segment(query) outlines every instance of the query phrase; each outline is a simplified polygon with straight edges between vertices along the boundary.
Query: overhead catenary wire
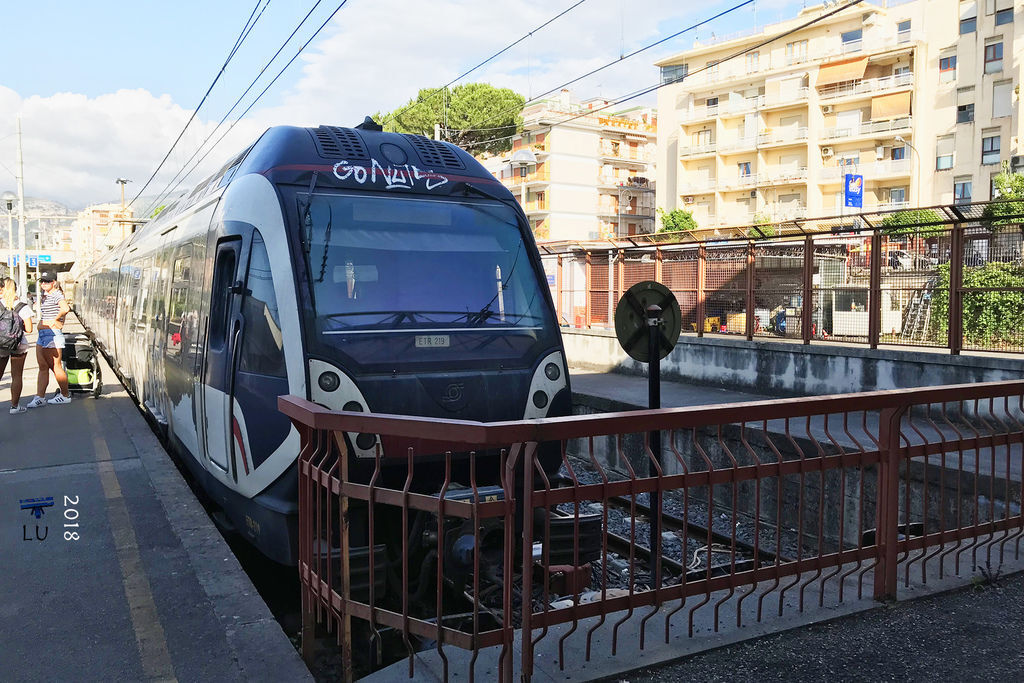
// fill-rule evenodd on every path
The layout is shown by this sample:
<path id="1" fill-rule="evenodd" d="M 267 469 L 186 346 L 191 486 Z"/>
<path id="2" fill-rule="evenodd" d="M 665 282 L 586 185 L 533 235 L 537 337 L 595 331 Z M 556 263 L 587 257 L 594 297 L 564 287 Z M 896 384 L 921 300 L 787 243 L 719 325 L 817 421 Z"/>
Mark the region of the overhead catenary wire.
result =
<path id="1" fill-rule="evenodd" d="M 534 103 L 555 92 L 563 89 L 593 75 L 673 39 L 723 17 L 748 5 L 754 4 L 756 0 L 745 0 L 737 4 L 699 22 L 687 27 L 607 63 L 590 71 L 552 88 L 528 100 L 524 106 Z M 469 129 L 459 132 L 471 132 L 507 128 L 506 126 L 495 128 L 481 128 Z M 505 110 L 494 115 L 496 117 L 511 113 L 514 110 Z"/>
<path id="2" fill-rule="evenodd" d="M 220 137 L 178 182 L 179 186 L 192 172 L 194 172 L 225 137 L 246 115 L 307 47 L 345 5 L 348 0 L 343 0 L 332 12 L 327 18 L 306 41 L 274 77 Z"/>
<path id="3" fill-rule="evenodd" d="M 140 197 L 156 176 L 167 160 L 206 101 L 213 89 L 224 73 L 228 65 L 237 52 L 244 40 L 248 37 L 250 26 L 262 0 L 257 0 L 252 12 L 247 20 L 224 62 L 213 79 L 204 95 L 173 143 L 149 178 L 136 195 L 129 203 L 129 207 Z"/>
<path id="4" fill-rule="evenodd" d="M 485 59 L 436 90 L 424 100 L 413 102 L 401 109 L 389 114 L 380 122 L 381 126 L 390 118 L 397 121 L 398 117 L 419 106 L 424 105 L 452 85 L 475 71 L 530 37 L 536 32 L 541 30 L 587 1 L 588 0 L 579 0 L 572 5 L 533 29 L 500 50 Z"/>
<path id="5" fill-rule="evenodd" d="M 563 120 L 546 126 L 549 131 L 557 126 L 566 124 L 581 118 L 595 114 L 633 99 L 655 91 L 663 87 L 681 82 L 687 78 L 746 54 L 802 30 L 849 8 L 862 3 L 865 0 L 852 0 L 846 4 L 831 10 L 791 29 L 779 33 L 765 40 L 731 54 L 713 64 L 709 64 L 694 71 L 678 77 L 625 95 L 614 100 L 603 106 L 587 110 Z M 472 148 L 500 140 L 514 138 L 515 134 L 482 141 L 476 141 L 466 148 Z"/>
<path id="6" fill-rule="evenodd" d="M 220 120 L 211 132 L 206 136 L 193 153 L 182 165 L 178 171 L 165 186 L 147 209 L 146 214 L 148 214 L 150 208 L 157 206 L 171 194 L 187 176 L 179 177 L 213 137 L 263 75 L 294 37 L 321 3 L 322 0 L 317 1 L 293 30 L 246 88 Z"/>

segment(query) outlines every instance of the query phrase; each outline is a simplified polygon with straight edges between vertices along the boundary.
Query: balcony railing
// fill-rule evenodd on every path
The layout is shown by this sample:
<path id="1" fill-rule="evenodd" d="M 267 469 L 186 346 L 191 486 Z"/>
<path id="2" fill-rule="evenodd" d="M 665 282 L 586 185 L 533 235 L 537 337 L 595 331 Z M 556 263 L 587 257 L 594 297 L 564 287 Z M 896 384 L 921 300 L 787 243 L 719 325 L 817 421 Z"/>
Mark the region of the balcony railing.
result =
<path id="1" fill-rule="evenodd" d="M 869 79 L 865 79 L 829 85 L 819 89 L 819 98 L 824 99 L 831 99 L 851 95 L 867 94 L 881 92 L 906 87 L 913 85 L 913 73 L 908 73 Z"/>
<path id="2" fill-rule="evenodd" d="M 779 128 L 763 132 L 758 137 L 758 145 L 767 145 L 784 143 L 803 140 L 806 140 L 808 136 L 808 128 L 803 126 L 799 127 L 792 127 L 787 127 Z"/>
<path id="3" fill-rule="evenodd" d="M 896 119 L 879 121 L 871 121 L 862 123 L 857 126 L 853 126 L 826 128 L 823 133 L 823 139 L 833 139 L 889 132 L 909 129 L 911 125 L 911 116 Z"/>
<path id="4" fill-rule="evenodd" d="M 788 169 L 775 171 L 771 173 L 765 174 L 765 182 L 769 184 L 778 184 L 790 182 L 797 182 L 808 179 L 808 171 L 807 167 L 800 167 L 798 168 Z"/>
<path id="5" fill-rule="evenodd" d="M 638 150 L 633 150 L 629 148 L 620 148 L 616 150 L 609 146 L 603 146 L 599 149 L 601 157 L 613 158 L 619 160 L 641 162 L 646 163 L 652 161 L 652 155 L 646 151 Z"/>
<path id="6" fill-rule="evenodd" d="M 683 156 L 691 156 L 710 153 L 714 153 L 718 147 L 716 142 L 707 143 L 692 145 L 681 150 L 680 155 Z"/>
<path id="7" fill-rule="evenodd" d="M 681 185 L 681 194 L 690 195 L 705 193 L 714 191 L 718 186 L 718 180 L 715 178 L 699 178 L 691 180 L 684 180 Z"/>
<path id="8" fill-rule="evenodd" d="M 736 139 L 726 141 L 719 144 L 719 152 L 724 153 L 741 150 L 752 149 L 757 146 L 757 135 L 740 137 Z"/>
<path id="9" fill-rule="evenodd" d="M 541 211 L 547 211 L 548 208 L 548 204 L 546 199 L 542 200 L 533 200 L 527 201 L 525 209 L 526 212 Z"/>
<path id="10" fill-rule="evenodd" d="M 910 207 L 910 202 L 906 201 L 899 202 L 889 202 L 879 203 L 874 209 L 878 211 L 897 210 L 906 209 Z"/>
<path id="11" fill-rule="evenodd" d="M 850 173 L 863 175 L 868 181 L 884 177 L 901 176 L 909 176 L 911 172 L 911 163 L 909 159 L 901 160 L 884 160 L 866 164 L 837 165 L 824 168 L 821 173 L 820 178 L 824 181 L 836 181 L 842 178 L 845 174 Z"/>
<path id="12" fill-rule="evenodd" d="M 764 106 L 771 107 L 789 103 L 802 101 L 808 98 L 810 90 L 808 86 L 802 86 L 791 92 L 785 92 L 781 91 L 777 94 L 767 98 L 764 103 Z"/>
<path id="13" fill-rule="evenodd" d="M 501 179 L 504 185 L 513 187 L 536 182 L 550 182 L 549 171 L 546 169 L 542 171 L 530 173 L 524 177 L 517 175 Z"/>

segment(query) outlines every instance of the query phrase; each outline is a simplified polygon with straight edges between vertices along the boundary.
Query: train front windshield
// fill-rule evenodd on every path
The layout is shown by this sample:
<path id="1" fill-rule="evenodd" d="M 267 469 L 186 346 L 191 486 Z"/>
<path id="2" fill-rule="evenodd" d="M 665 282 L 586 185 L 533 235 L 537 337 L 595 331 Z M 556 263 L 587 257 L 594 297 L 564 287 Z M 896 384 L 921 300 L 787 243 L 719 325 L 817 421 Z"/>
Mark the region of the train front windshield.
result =
<path id="1" fill-rule="evenodd" d="M 358 365 L 394 364 L 395 360 L 410 362 L 451 362 L 454 358 L 468 363 L 531 357 L 538 347 L 552 345 L 555 323 L 512 209 L 495 201 L 466 199 L 449 200 L 341 195 L 314 195 L 301 227 L 306 247 L 306 276 L 311 286 L 313 313 L 311 349 L 342 353 Z"/>

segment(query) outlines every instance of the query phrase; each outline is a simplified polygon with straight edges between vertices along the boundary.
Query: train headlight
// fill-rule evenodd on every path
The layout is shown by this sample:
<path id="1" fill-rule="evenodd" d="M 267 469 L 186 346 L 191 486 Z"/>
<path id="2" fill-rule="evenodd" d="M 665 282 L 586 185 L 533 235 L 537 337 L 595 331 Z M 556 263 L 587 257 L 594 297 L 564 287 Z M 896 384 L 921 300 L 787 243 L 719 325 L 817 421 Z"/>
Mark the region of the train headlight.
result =
<path id="1" fill-rule="evenodd" d="M 337 373 L 330 371 L 321 373 L 318 379 L 318 383 L 321 389 L 326 392 L 332 392 L 338 389 L 340 385 L 340 378 Z"/>
<path id="2" fill-rule="evenodd" d="M 549 380 L 554 381 L 558 380 L 561 374 L 560 369 L 555 363 L 546 363 L 544 370 L 546 376 Z"/>
<path id="3" fill-rule="evenodd" d="M 538 409 L 542 409 L 546 407 L 548 403 L 548 398 L 547 394 L 542 391 L 536 391 L 533 395 L 532 399 L 533 403 Z"/>
<path id="4" fill-rule="evenodd" d="M 342 410 L 350 412 L 363 412 L 363 406 L 359 402 L 355 401 L 349 401 L 344 404 Z"/>
<path id="5" fill-rule="evenodd" d="M 356 444 L 360 449 L 367 450 L 373 449 L 377 440 L 376 434 L 366 433 L 360 433 L 356 439 Z"/>

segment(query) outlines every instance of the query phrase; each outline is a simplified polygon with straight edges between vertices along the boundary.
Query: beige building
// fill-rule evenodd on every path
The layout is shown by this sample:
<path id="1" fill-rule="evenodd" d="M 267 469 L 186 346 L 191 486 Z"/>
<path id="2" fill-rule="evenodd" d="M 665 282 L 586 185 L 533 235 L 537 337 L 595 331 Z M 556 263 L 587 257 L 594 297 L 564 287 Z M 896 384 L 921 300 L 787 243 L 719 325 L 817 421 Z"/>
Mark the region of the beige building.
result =
<path id="1" fill-rule="evenodd" d="M 893 208 L 990 199 L 992 178 L 1005 160 L 1021 165 L 1019 88 L 1024 52 L 1024 7 L 1013 0 L 893 0 L 861 4 L 739 56 L 727 58 L 834 9 L 837 3 L 805 9 L 791 20 L 765 27 L 752 35 L 704 44 L 658 63 L 664 83 L 691 74 L 659 90 L 658 207 L 691 209 L 700 226 L 745 224 L 761 220 L 840 214 L 843 210 L 843 180 L 847 172 L 864 176 L 864 208 Z"/>
<path id="2" fill-rule="evenodd" d="M 655 231 L 654 162 L 657 126 L 653 111 L 646 107 L 613 113 L 594 110 L 609 104 L 604 100 L 577 101 L 566 90 L 557 98 L 540 101 L 525 108 L 523 133 L 514 138 L 512 152 L 498 162 L 490 161 L 490 168 L 515 195 L 520 198 L 538 240 L 584 240 Z"/>
<path id="3" fill-rule="evenodd" d="M 92 263 L 101 255 L 125 239 L 134 230 L 133 211 L 130 207 L 124 208 L 118 203 L 91 205 L 78 214 L 73 223 L 72 232 L 73 249 L 76 254 L 76 272 Z"/>

